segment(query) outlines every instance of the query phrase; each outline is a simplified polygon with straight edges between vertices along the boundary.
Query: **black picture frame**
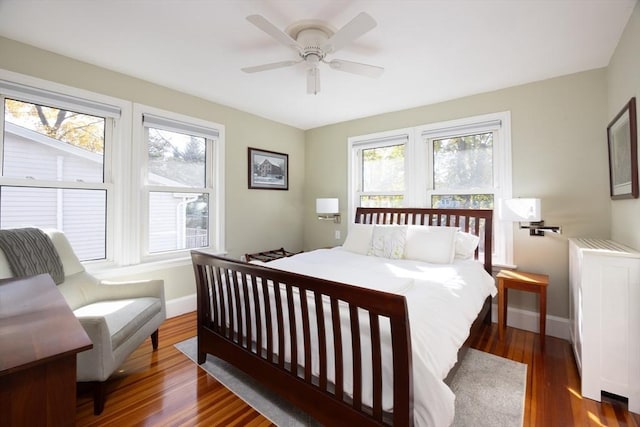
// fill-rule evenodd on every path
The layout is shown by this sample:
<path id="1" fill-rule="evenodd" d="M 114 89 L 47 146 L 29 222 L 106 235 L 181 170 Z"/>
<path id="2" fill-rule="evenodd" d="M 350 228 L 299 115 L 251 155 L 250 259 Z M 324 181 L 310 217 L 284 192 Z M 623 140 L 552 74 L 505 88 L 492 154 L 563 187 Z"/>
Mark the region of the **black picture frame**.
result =
<path id="1" fill-rule="evenodd" d="M 637 130 L 636 101 L 634 96 L 629 101 L 608 125 L 607 131 L 609 162 L 610 182 L 610 195 L 612 200 L 620 199 L 639 198 L 638 173 Z"/>
<path id="2" fill-rule="evenodd" d="M 288 154 L 276 152 L 250 147 L 248 149 L 248 189 L 288 190 Z"/>

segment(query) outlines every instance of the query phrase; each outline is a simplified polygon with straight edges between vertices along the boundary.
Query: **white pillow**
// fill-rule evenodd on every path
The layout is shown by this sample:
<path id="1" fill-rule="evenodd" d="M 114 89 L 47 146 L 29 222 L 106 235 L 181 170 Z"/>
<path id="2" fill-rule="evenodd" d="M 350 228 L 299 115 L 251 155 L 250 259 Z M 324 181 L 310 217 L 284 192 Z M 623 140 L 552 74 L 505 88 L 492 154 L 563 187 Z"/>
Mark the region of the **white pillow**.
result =
<path id="1" fill-rule="evenodd" d="M 373 230 L 373 224 L 357 224 L 351 224 L 348 234 L 343 244 L 344 249 L 358 254 L 367 255 L 371 245 Z"/>
<path id="2" fill-rule="evenodd" d="M 453 261 L 455 253 L 455 240 L 457 227 L 409 225 L 407 232 L 407 238 L 404 255 L 405 259 L 412 259 L 431 263 L 448 264 Z"/>
<path id="3" fill-rule="evenodd" d="M 371 247 L 368 253 L 368 255 L 393 259 L 399 259 L 403 257 L 405 247 L 406 239 L 407 226 L 403 225 L 379 225 L 375 224 L 373 229 L 373 233 L 371 243 Z"/>
<path id="4" fill-rule="evenodd" d="M 455 259 L 469 259 L 473 258 L 476 249 L 479 243 L 479 236 L 473 235 L 473 234 L 460 231 L 456 232 L 455 245 Z"/>

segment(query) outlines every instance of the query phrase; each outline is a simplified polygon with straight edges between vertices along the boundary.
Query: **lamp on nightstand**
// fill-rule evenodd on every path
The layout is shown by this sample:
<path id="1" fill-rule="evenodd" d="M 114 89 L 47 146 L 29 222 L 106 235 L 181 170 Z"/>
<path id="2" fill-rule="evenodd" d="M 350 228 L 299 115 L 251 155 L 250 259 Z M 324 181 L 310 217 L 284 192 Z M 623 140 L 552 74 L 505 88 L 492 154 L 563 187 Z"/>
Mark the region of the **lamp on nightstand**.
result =
<path id="1" fill-rule="evenodd" d="M 544 236 L 544 231 L 550 231 L 556 233 L 561 233 L 561 227 L 557 226 L 546 226 L 541 218 L 541 201 L 537 198 L 518 198 L 514 199 L 503 199 L 500 208 L 500 219 L 503 221 L 518 222 L 520 229 L 529 229 L 531 236 Z M 528 222 L 528 225 L 523 225 L 522 222 Z"/>
<path id="2" fill-rule="evenodd" d="M 316 212 L 318 219 L 325 220 L 332 220 L 336 223 L 341 223 L 341 217 L 339 211 L 339 198 L 317 198 L 316 201 Z"/>

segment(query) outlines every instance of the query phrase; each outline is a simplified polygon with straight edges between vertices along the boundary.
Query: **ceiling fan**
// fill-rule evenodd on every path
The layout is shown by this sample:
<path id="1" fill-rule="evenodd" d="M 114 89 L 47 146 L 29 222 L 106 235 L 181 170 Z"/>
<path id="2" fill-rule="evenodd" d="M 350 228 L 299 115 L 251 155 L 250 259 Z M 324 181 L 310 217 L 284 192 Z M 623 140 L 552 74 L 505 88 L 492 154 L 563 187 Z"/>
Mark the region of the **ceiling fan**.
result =
<path id="1" fill-rule="evenodd" d="M 290 48 L 296 52 L 299 58 L 295 60 L 290 60 L 242 68 L 241 70 L 247 73 L 252 73 L 293 66 L 303 63 L 307 66 L 307 94 L 317 94 L 320 90 L 320 83 L 319 64 L 324 63 L 336 70 L 375 78 L 380 76 L 385 68 L 351 61 L 338 59 L 328 60 L 326 56 L 337 51 L 372 29 L 377 25 L 375 21 L 369 14 L 362 12 L 338 31 L 334 31 L 325 23 L 318 21 L 301 21 L 288 27 L 286 32 L 279 29 L 273 24 L 260 15 L 249 15 L 247 20 L 282 44 Z"/>

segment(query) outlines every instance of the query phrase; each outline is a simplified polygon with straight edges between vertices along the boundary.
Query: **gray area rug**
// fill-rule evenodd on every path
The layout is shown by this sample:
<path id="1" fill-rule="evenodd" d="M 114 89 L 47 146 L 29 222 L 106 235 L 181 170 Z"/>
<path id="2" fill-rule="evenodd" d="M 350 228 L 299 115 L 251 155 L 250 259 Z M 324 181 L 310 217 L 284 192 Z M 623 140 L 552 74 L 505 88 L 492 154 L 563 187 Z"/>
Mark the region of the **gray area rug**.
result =
<path id="1" fill-rule="evenodd" d="M 527 365 L 475 350 L 470 348 L 449 385 L 456 395 L 454 427 L 478 426 L 497 427 L 521 427 L 523 422 L 524 405 Z M 241 371 L 220 359 L 207 354 L 207 360 L 201 367 L 244 401 L 278 426 L 315 426 L 320 425 L 304 412 L 282 399 Z M 197 364 L 197 345 L 196 336 L 174 346 Z"/>
<path id="2" fill-rule="evenodd" d="M 459 427 L 473 426 L 478 427 L 521 427 L 523 423 L 525 391 L 526 391 L 527 365 L 487 353 L 469 348 L 449 386 L 456 396 L 454 426 Z"/>

